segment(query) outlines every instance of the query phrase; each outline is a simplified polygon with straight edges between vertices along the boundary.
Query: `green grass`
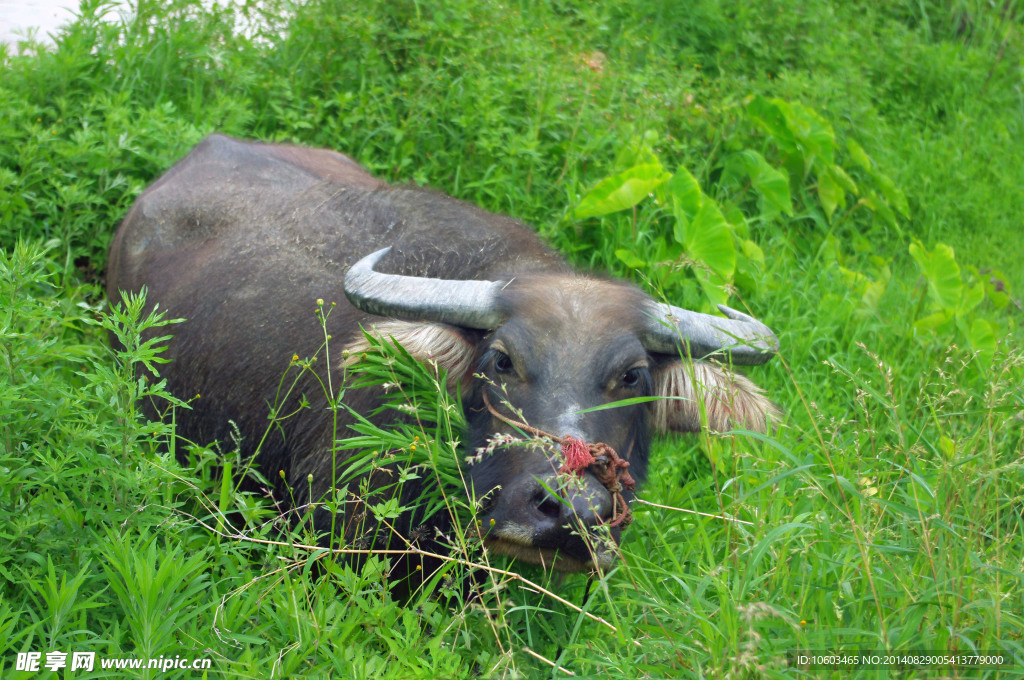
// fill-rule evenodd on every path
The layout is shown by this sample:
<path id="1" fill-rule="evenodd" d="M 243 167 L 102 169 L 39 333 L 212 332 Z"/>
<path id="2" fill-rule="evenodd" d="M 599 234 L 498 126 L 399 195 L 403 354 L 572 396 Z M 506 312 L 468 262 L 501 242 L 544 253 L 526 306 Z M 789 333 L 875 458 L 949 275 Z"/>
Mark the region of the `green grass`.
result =
<path id="1" fill-rule="evenodd" d="M 217 9 L 142 1 L 127 23 L 96 21 L 105 3 L 90 0 L 53 46 L 0 51 L 0 540 L 0 676 L 17 678 L 16 651 L 94 651 L 104 657 L 211 657 L 210 677 L 716 677 L 793 677 L 783 663 L 790 650 L 998 650 L 1024 665 L 1024 355 L 1021 350 L 1024 286 L 1019 190 L 1024 185 L 1023 10 L 1014 3 L 947 0 L 916 2 L 505 2 L 310 4 Z M 479 602 L 463 598 L 456 568 L 408 602 L 391 598 L 380 557 L 355 568 L 303 547 L 304 531 L 282 531 L 268 502 L 222 483 L 212 443 L 178 441 L 171 426 L 142 421 L 138 400 L 163 393 L 161 384 L 135 381 L 134 366 L 159 359 L 158 344 L 108 350 L 109 329 L 130 341 L 144 326 L 169 322 L 105 308 L 100 283 L 113 230 L 139 192 L 208 132 L 337 148 L 389 181 L 423 183 L 534 225 L 575 264 L 653 284 L 677 305 L 708 305 L 700 268 L 670 269 L 656 255 L 678 256 L 673 211 L 660 194 L 624 211 L 576 220 L 571 212 L 599 181 L 656 158 L 669 174 L 685 167 L 725 215 L 728 239 L 760 248 L 739 252 L 731 306 L 747 306 L 781 335 L 781 357 L 751 374 L 787 412 L 784 427 L 768 439 L 741 434 L 660 439 L 641 498 L 668 508 L 636 503 L 620 566 L 589 587 L 585 577 L 551 577 L 534 568 L 492 563 Z M 833 127 L 834 159 L 859 186 L 833 214 L 807 149 L 789 153 L 749 112 L 755 95 L 807 106 Z M 745 151 L 755 151 L 787 176 L 793 214 L 771 210 L 732 164 Z M 814 670 L 805 677 L 887 677 L 885 670 Z M 444 442 L 449 423 L 394 434 Z M 906 197 L 909 218 L 894 210 L 898 202 L 873 172 L 884 174 Z M 167 446 L 188 448 L 192 466 L 179 467 Z M 871 157 L 871 172 L 859 164 L 851 139 Z M 240 19 L 258 16 L 263 28 L 242 33 Z M 952 678 L 1008 675 L 953 670 Z M 939 669 L 921 668 L 904 677 L 935 677 Z M 638 252 L 640 267 L 615 252 Z"/>

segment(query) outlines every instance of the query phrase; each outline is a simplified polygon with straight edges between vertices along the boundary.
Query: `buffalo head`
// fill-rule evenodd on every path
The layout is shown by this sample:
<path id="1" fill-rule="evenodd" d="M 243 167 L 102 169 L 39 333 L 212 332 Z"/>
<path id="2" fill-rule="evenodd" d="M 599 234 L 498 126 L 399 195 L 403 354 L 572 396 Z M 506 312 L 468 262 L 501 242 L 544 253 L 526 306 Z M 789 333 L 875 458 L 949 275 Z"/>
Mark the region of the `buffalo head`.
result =
<path id="1" fill-rule="evenodd" d="M 776 351 L 776 337 L 766 326 L 746 315 L 722 306 L 725 319 L 657 303 L 630 285 L 572 273 L 526 274 L 507 281 L 442 280 L 379 273 L 373 269 L 390 251 L 386 248 L 368 255 L 349 269 L 344 289 L 352 305 L 379 316 L 417 320 L 379 322 L 373 332 L 394 338 L 419 360 L 432 361 L 448 371 L 449 383 L 462 385 L 473 449 L 482 449 L 497 435 L 522 436 L 523 428 L 608 446 L 629 463 L 630 475 L 638 481 L 645 478 L 650 430 L 697 431 L 703 414 L 712 430 L 742 427 L 763 431 L 775 407 L 752 382 L 719 364 L 699 360 L 728 355 L 737 364 L 761 364 Z M 611 565 L 620 530 L 613 518 L 621 516 L 623 497 L 615 494 L 589 469 L 578 475 L 558 474 L 564 462 L 558 447 L 538 442 L 506 445 L 476 458 L 469 475 L 483 508 L 481 520 L 486 543 L 493 551 L 568 572 Z M 607 409 L 593 409 L 638 397 L 657 397 Z M 358 342 L 349 348 L 357 353 L 366 347 Z"/>

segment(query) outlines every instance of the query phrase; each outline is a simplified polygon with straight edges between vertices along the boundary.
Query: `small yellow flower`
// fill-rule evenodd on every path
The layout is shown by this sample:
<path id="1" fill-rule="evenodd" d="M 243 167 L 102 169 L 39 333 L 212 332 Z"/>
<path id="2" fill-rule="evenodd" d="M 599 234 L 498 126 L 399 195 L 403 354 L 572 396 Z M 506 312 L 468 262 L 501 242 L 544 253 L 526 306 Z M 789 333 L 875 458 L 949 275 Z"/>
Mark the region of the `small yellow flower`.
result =
<path id="1" fill-rule="evenodd" d="M 319 298 L 316 300 L 316 304 L 319 306 L 323 306 L 324 302 L 325 301 L 321 298 Z"/>
<path id="2" fill-rule="evenodd" d="M 313 481 L 313 476 L 311 473 L 307 475 L 307 481 L 310 485 Z"/>
<path id="3" fill-rule="evenodd" d="M 417 445 L 413 444 L 410 447 L 411 452 L 416 450 L 416 446 Z"/>
<path id="4" fill-rule="evenodd" d="M 292 362 L 296 362 L 299 360 L 299 356 L 297 354 L 293 354 L 292 358 Z"/>
<path id="5" fill-rule="evenodd" d="M 285 479 L 285 472 L 282 468 L 282 470 L 279 470 L 279 475 L 281 479 Z"/>

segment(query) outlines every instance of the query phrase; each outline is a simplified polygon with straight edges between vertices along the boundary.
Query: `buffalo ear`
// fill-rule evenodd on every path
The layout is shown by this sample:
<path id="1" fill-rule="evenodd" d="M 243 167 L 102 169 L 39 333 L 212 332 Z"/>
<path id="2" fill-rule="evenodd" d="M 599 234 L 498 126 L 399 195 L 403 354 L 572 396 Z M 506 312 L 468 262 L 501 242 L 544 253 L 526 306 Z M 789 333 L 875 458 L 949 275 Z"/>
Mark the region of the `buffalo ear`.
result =
<path id="1" fill-rule="evenodd" d="M 705 410 L 709 429 L 719 431 L 742 428 L 765 433 L 770 418 L 776 422 L 782 414 L 779 410 L 752 381 L 717 364 L 702 362 L 694 363 L 675 361 L 656 368 L 652 373 L 655 396 L 676 397 L 652 402 L 653 425 L 660 431 L 675 431 L 696 432 L 701 429 L 701 412 Z"/>
<path id="2" fill-rule="evenodd" d="M 458 328 L 447 324 L 430 322 L 412 322 L 389 320 L 374 324 L 366 331 L 379 338 L 393 338 L 414 358 L 424 363 L 433 364 L 447 372 L 447 388 L 453 389 L 460 384 L 464 384 L 472 375 L 472 368 L 476 354 L 476 347 Z M 366 337 L 361 336 L 344 348 L 350 353 L 345 362 L 346 367 L 355 362 L 361 354 L 369 349 Z"/>

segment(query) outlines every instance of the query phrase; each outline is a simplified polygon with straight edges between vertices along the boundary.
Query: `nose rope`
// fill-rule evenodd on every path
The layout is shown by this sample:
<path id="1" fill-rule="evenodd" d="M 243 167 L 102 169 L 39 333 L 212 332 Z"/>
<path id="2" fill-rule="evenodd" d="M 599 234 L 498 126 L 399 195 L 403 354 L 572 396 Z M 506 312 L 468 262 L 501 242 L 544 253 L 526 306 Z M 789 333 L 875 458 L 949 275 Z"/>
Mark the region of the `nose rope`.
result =
<path id="1" fill-rule="evenodd" d="M 607 524 L 611 527 L 627 527 L 633 519 L 631 510 L 623 494 L 623 489 L 634 490 L 635 482 L 627 470 L 630 463 L 617 455 L 613 448 L 604 443 L 588 444 L 582 440 L 568 435 L 560 437 L 500 414 L 491 404 L 485 387 L 483 391 L 484 404 L 492 415 L 505 423 L 538 437 L 546 438 L 561 444 L 561 452 L 565 461 L 559 470 L 559 474 L 574 473 L 581 477 L 588 468 L 593 468 L 592 472 L 597 479 L 612 495 L 613 504 L 612 513 L 613 519 Z M 619 504 L 622 508 L 621 513 L 616 514 Z"/>

